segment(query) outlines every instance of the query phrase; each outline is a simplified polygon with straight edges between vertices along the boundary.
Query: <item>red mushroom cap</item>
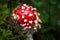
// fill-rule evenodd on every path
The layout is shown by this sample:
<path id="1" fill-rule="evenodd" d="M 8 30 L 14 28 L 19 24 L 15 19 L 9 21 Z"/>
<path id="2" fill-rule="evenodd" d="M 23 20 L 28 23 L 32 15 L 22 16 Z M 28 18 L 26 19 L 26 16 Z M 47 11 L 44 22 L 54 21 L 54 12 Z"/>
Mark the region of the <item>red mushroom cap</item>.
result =
<path id="1" fill-rule="evenodd" d="M 15 18 L 13 19 L 17 19 L 17 22 L 20 23 L 21 27 L 23 27 L 25 29 L 31 29 L 33 24 L 36 24 L 37 24 L 37 25 L 38 27 L 39 25 L 38 24 L 40 23 L 41 23 L 40 16 L 39 18 L 40 14 L 37 12 L 36 8 L 34 8 L 31 6 L 29 6 L 25 4 L 22 5 L 24 6 L 18 6 L 14 11 L 13 9 L 13 14 L 11 15 Z M 36 25 L 33 25 L 35 26 L 36 26 Z M 34 28 L 35 30 L 35 27 Z"/>

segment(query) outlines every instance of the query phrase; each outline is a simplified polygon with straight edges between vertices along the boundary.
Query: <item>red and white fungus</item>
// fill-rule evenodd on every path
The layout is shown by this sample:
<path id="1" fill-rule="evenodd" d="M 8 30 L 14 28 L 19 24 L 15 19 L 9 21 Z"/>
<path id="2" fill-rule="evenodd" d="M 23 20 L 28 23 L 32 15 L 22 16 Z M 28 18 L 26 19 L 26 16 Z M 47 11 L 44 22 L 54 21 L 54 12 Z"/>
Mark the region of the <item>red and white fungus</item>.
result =
<path id="1" fill-rule="evenodd" d="M 14 18 L 15 19 L 16 19 L 19 24 L 20 22 L 21 27 L 25 30 L 27 29 L 31 29 L 33 24 L 34 24 L 34 28 L 33 29 L 37 30 L 37 28 L 41 28 L 40 24 L 41 22 L 40 18 L 40 14 L 37 12 L 36 8 L 34 8 L 31 6 L 29 6 L 25 4 L 22 5 L 24 6 L 20 6 L 20 4 L 14 11 L 13 9 L 12 15 Z"/>

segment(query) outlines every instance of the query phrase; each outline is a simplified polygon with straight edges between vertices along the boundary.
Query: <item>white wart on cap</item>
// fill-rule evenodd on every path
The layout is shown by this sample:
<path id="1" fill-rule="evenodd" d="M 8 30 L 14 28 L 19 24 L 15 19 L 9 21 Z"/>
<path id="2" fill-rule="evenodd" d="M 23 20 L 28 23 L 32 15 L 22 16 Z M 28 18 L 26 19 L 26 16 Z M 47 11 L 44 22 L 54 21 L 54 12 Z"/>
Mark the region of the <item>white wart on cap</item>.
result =
<path id="1" fill-rule="evenodd" d="M 32 22 L 34 21 L 29 21 L 30 24 L 34 23 Z"/>
<path id="2" fill-rule="evenodd" d="M 24 19 L 24 22 L 27 22 L 27 19 Z"/>
<path id="3" fill-rule="evenodd" d="M 24 18 L 23 14 L 22 17 L 23 18 Z"/>
<path id="4" fill-rule="evenodd" d="M 22 9 L 25 9 L 24 5 L 23 7 L 22 5 Z"/>
<path id="5" fill-rule="evenodd" d="M 33 16 L 33 14 L 29 14 L 29 17 Z"/>
<path id="6" fill-rule="evenodd" d="M 34 20 L 34 23 L 38 23 L 38 21 L 36 20 Z"/>

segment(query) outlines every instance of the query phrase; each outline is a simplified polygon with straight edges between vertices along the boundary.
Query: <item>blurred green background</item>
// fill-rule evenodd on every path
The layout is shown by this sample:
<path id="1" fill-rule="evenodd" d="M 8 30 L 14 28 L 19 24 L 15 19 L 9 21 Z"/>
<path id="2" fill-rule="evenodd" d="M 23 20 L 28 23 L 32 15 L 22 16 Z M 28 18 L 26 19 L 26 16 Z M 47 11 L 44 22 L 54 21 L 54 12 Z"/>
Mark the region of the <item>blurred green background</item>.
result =
<path id="1" fill-rule="evenodd" d="M 13 25 L 6 22 L 5 21 L 11 22 L 7 19 L 9 19 L 10 15 L 11 14 L 13 9 L 14 9 L 19 5 L 21 4 L 19 3 L 31 5 L 32 6 L 36 8 L 37 8 L 37 9 L 41 15 L 42 25 L 41 23 L 42 27 L 42 28 L 37 31 L 39 32 L 34 33 L 33 37 L 34 39 L 35 40 L 60 40 L 60 1 L 58 0 L 0 0 L 0 40 L 20 40 L 21 39 L 21 35 L 25 40 L 25 37 L 22 33 L 24 32 L 22 31 L 19 33 L 17 30 L 19 29 L 14 30 L 16 29 L 12 30 L 11 30 L 13 26 L 11 26 Z M 17 34 L 17 32 L 18 32 L 18 33 Z M 19 35 L 19 36 L 18 37 L 18 35 Z M 23 39 L 22 38 L 22 40 L 23 40 Z"/>

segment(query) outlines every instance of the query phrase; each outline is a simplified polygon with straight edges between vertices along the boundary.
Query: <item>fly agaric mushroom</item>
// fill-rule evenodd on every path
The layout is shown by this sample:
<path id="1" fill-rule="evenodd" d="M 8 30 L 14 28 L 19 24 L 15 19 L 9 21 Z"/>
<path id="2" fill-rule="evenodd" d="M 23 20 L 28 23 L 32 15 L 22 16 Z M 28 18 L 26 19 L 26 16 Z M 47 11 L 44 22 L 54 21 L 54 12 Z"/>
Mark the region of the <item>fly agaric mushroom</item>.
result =
<path id="1" fill-rule="evenodd" d="M 13 11 L 12 16 L 15 17 L 13 18 L 17 20 L 17 23 L 20 23 L 21 27 L 26 30 L 27 29 L 31 29 L 33 24 L 34 24 L 34 25 L 33 29 L 37 30 L 37 28 L 41 28 L 40 24 L 41 22 L 40 18 L 40 14 L 37 12 L 36 8 L 34 8 L 31 6 L 29 6 L 25 4 L 22 5 L 24 6 L 19 6 L 14 10 Z"/>

